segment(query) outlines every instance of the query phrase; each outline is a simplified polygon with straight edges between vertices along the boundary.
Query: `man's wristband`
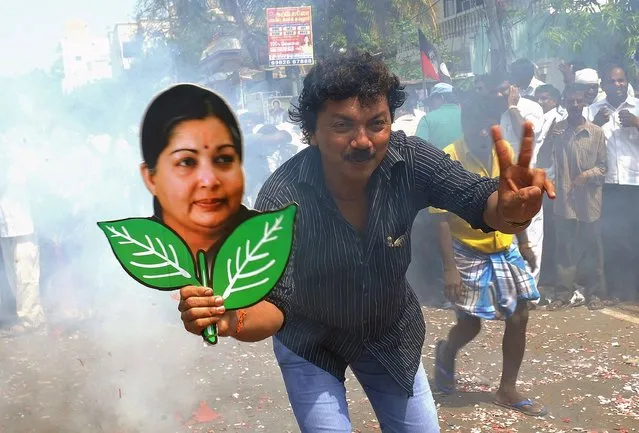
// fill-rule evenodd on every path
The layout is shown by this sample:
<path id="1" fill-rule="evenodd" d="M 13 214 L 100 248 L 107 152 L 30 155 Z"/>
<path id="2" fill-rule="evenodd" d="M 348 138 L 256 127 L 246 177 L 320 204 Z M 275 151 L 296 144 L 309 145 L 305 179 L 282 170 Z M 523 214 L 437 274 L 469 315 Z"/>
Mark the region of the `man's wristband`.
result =
<path id="1" fill-rule="evenodd" d="M 503 221 L 507 224 L 513 227 L 518 228 L 526 226 L 531 223 L 532 219 L 530 219 L 521 223 L 509 221 Z"/>
<path id="2" fill-rule="evenodd" d="M 518 244 L 518 247 L 521 249 L 528 249 L 532 248 L 532 243 L 530 242 L 526 242 Z"/>

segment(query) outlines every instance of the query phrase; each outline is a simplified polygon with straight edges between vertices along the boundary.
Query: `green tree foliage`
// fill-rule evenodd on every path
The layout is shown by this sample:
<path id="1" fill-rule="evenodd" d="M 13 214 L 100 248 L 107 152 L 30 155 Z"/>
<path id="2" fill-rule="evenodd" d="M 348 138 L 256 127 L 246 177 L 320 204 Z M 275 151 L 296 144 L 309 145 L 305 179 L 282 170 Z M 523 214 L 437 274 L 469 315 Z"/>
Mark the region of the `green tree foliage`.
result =
<path id="1" fill-rule="evenodd" d="M 159 36 L 165 39 L 166 46 L 170 49 L 177 75 L 182 79 L 194 79 L 197 74 L 197 67 L 203 50 L 207 46 L 216 30 L 216 23 L 208 0 L 138 0 L 136 11 L 137 20 L 144 23 L 143 29 L 145 39 L 157 40 Z"/>
<path id="2" fill-rule="evenodd" d="M 568 49 L 577 54 L 591 52 L 595 52 L 605 55 L 615 55 L 624 59 L 629 58 L 639 47 L 639 2 L 635 0 L 611 0 L 601 6 L 597 0 L 550 0 L 552 13 L 549 19 L 549 25 L 546 30 L 546 36 L 553 44 L 556 50 Z"/>
<path id="3" fill-rule="evenodd" d="M 429 0 L 310 0 L 303 2 L 291 0 L 138 0 L 138 18 L 158 23 L 168 23 L 167 39 L 174 44 L 181 63 L 194 67 L 201 53 L 214 35 L 233 35 L 241 39 L 254 67 L 264 66 L 264 58 L 259 55 L 266 50 L 266 8 L 306 5 L 313 6 L 314 44 L 316 56 L 321 58 L 334 51 L 355 47 L 380 54 L 405 79 L 420 78 L 419 55 L 411 62 L 397 61 L 398 49 L 411 46 L 418 50 L 418 36 L 417 29 L 421 28 L 440 50 L 444 61 L 450 59 L 439 38 L 430 30 L 432 21 L 432 8 Z"/>

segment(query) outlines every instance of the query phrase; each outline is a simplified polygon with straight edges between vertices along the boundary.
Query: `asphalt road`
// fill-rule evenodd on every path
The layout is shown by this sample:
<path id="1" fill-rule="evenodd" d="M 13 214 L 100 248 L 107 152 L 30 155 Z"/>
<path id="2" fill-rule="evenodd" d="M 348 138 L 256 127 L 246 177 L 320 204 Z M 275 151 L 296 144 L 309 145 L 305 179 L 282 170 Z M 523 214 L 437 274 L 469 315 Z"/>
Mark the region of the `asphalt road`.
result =
<path id="1" fill-rule="evenodd" d="M 273 354 L 270 340 L 256 344 L 241 344 L 227 339 L 215 347 L 204 347 L 198 338 L 187 334 L 179 325 L 173 300 L 163 293 L 147 295 L 148 307 L 123 308 L 115 303 L 108 310 L 88 321 L 52 319 L 47 333 L 0 340 L 0 433 L 66 433 L 105 432 L 109 433 L 256 432 L 298 432 Z M 526 396 L 537 399 L 549 407 L 550 415 L 542 419 L 534 419 L 492 405 L 492 394 L 500 376 L 502 323 L 487 323 L 479 337 L 462 352 L 458 361 L 458 395 L 436 397 L 442 431 L 481 432 L 635 432 L 639 431 L 639 308 L 630 308 L 591 312 L 583 307 L 556 312 L 535 311 L 531 313 L 527 351 L 520 378 Z M 372 409 L 356 380 L 349 372 L 347 386 L 354 432 L 380 431 Z M 434 342 L 444 335 L 454 320 L 452 312 L 424 307 L 427 326 L 427 337 L 422 358 L 430 375 L 432 370 Z"/>

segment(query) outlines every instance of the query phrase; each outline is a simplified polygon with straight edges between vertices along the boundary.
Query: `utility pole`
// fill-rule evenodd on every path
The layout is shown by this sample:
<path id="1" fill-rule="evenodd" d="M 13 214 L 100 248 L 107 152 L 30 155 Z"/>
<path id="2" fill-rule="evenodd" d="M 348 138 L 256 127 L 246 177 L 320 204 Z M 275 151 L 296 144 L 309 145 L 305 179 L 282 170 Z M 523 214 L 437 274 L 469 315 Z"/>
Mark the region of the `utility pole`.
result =
<path id="1" fill-rule="evenodd" d="M 490 44 L 490 49 L 491 71 L 507 71 L 507 57 L 508 53 L 504 36 L 503 28 L 500 11 L 498 9 L 497 0 L 485 0 L 485 6 L 488 22 L 488 33 Z"/>

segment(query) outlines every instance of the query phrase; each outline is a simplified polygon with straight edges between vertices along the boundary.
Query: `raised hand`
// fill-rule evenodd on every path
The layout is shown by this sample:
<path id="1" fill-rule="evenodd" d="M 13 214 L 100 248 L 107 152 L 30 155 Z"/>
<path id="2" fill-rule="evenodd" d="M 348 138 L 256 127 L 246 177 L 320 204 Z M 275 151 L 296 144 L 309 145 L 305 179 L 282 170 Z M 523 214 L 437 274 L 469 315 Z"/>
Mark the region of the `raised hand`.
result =
<path id="1" fill-rule="evenodd" d="M 499 126 L 492 126 L 492 136 L 499 163 L 500 171 L 497 209 L 503 220 L 510 224 L 524 224 L 531 220 L 540 210 L 542 206 L 544 192 L 550 199 L 555 199 L 555 188 L 551 181 L 546 178 L 546 172 L 542 169 L 535 169 L 530 167 L 534 146 L 534 138 L 533 127 L 530 122 L 525 122 L 521 146 L 517 163 L 513 163 L 506 143 L 503 139 Z"/>
<path id="2" fill-rule="evenodd" d="M 639 118 L 625 109 L 626 110 L 621 110 L 619 113 L 619 119 L 622 126 L 625 127 L 639 128 Z"/>

